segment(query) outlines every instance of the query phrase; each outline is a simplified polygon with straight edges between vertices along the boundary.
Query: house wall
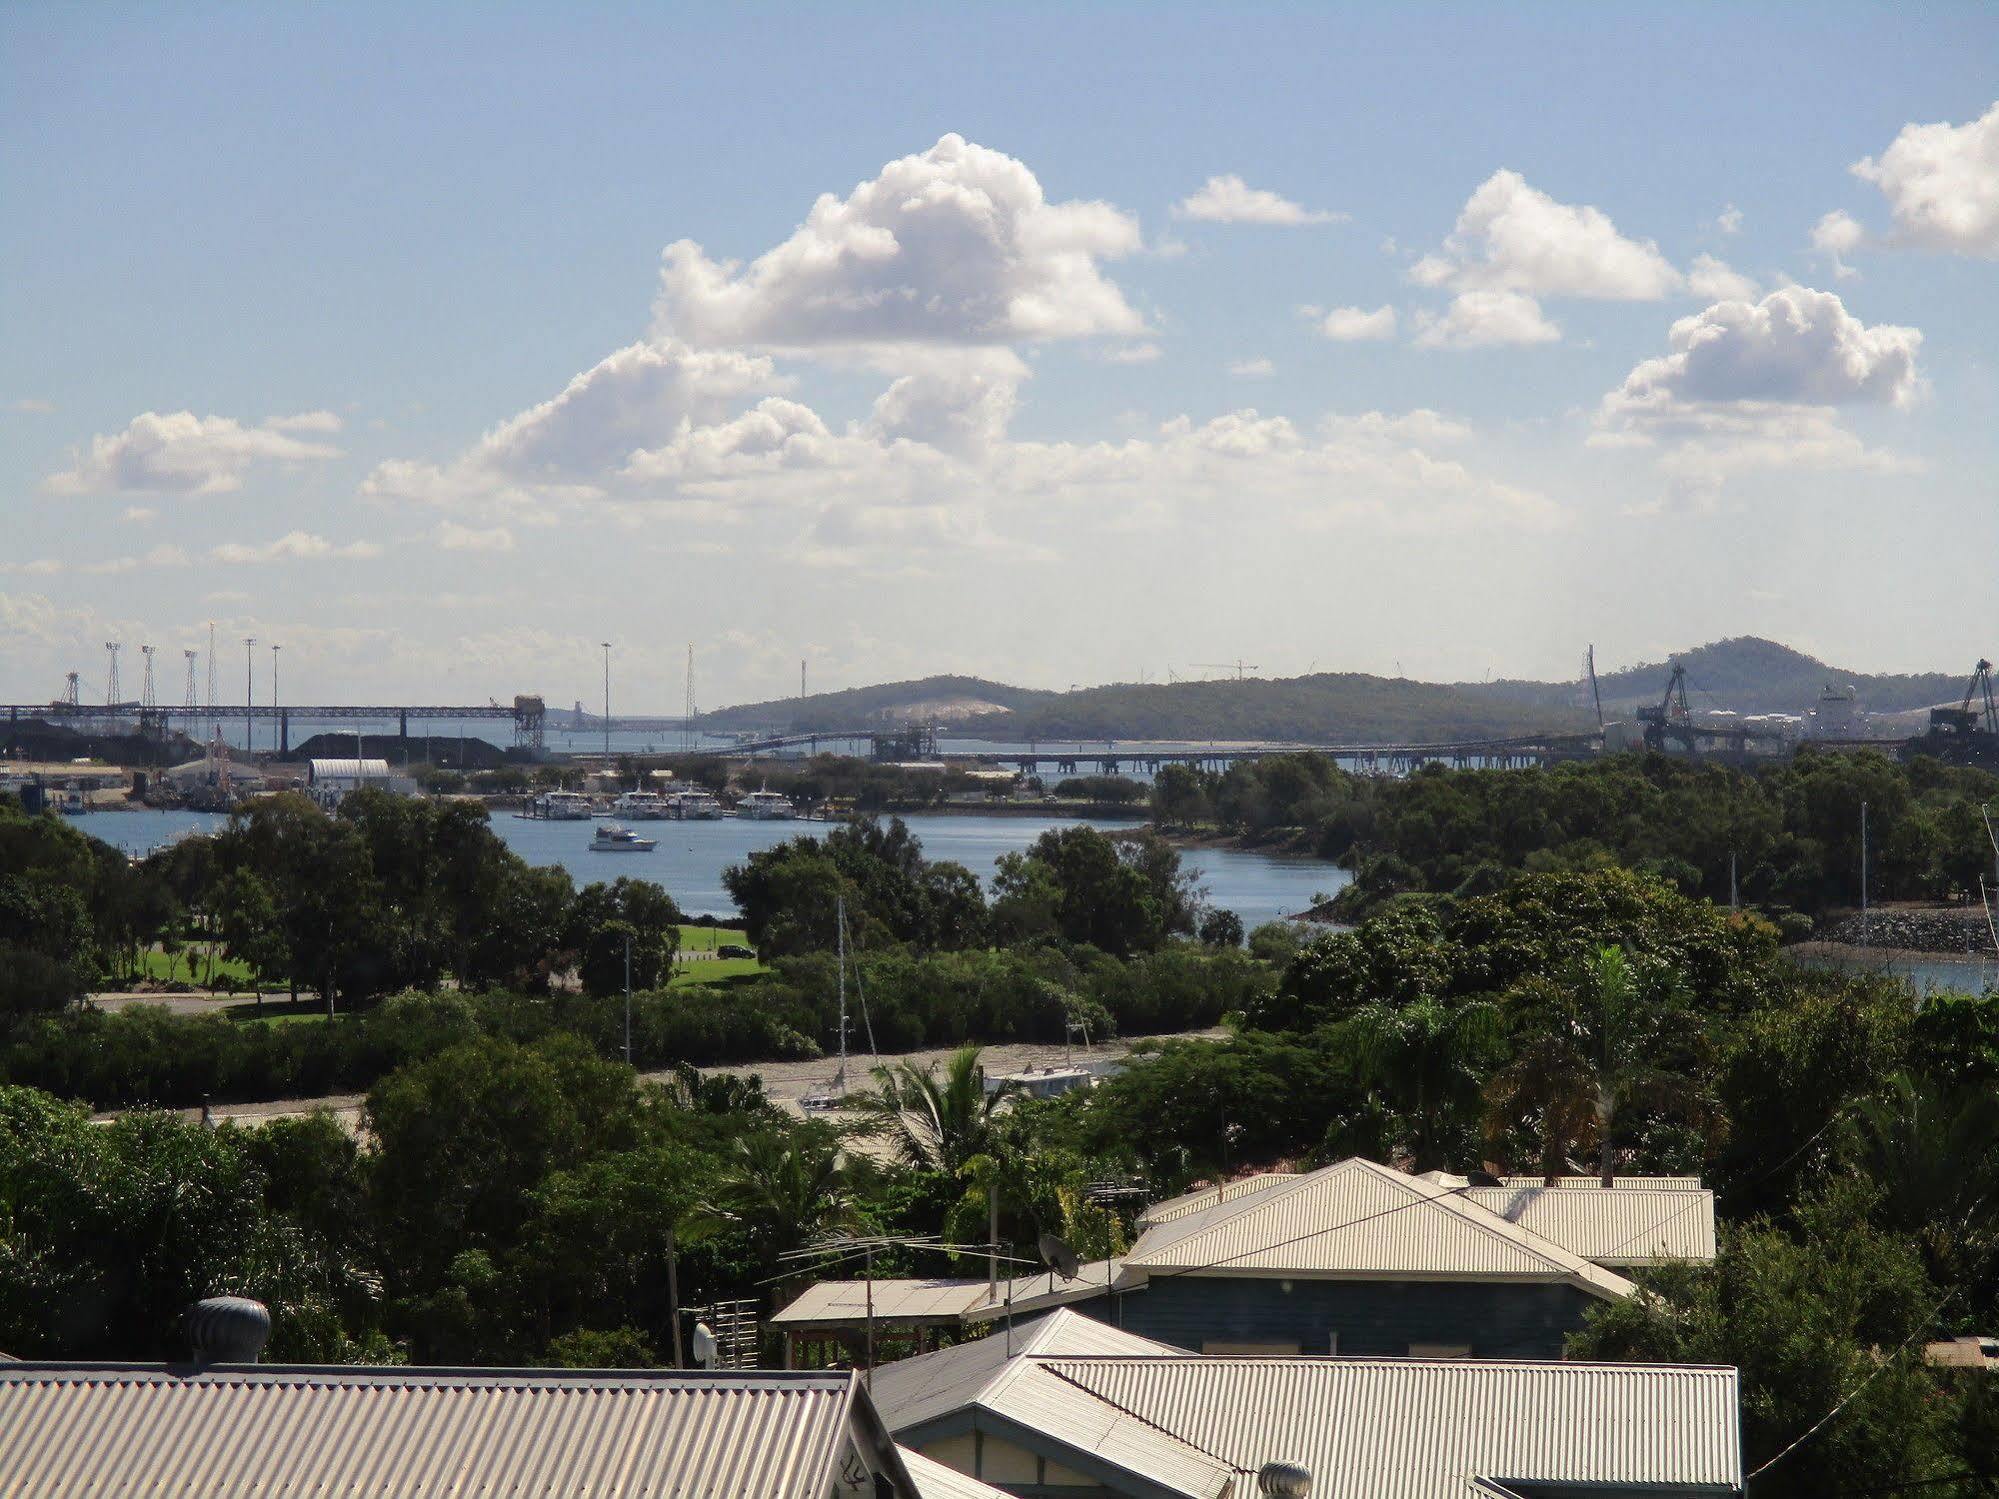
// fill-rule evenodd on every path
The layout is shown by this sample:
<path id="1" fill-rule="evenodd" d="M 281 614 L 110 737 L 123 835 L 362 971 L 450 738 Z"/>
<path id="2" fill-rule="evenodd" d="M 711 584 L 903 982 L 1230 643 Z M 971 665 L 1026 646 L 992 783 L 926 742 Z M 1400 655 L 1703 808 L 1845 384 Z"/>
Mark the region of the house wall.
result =
<path id="1" fill-rule="evenodd" d="M 1142 1290 L 1080 1302 L 1073 1308 L 1149 1338 L 1198 1352 L 1207 1344 L 1268 1345 L 1268 1350 L 1353 1356 L 1408 1356 L 1413 1344 L 1469 1349 L 1471 1357 L 1560 1359 L 1565 1335 L 1582 1327 L 1586 1309 L 1598 1299 L 1570 1286 L 1551 1284 L 1353 1281 L 1170 1275 L 1153 1277 Z"/>

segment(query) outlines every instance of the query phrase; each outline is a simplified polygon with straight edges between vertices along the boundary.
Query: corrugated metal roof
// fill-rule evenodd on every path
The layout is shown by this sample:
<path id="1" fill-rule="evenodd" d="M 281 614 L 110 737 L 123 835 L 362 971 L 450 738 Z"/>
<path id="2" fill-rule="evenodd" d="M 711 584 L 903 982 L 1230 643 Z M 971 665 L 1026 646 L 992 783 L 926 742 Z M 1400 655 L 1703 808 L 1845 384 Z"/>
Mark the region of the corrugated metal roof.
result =
<path id="1" fill-rule="evenodd" d="M 1631 1284 L 1562 1246 L 1467 1201 L 1462 1192 L 1355 1158 L 1251 1195 L 1147 1230 L 1124 1259 L 1129 1268 L 1156 1276 L 1169 1273 L 1274 1274 L 1352 1278 L 1562 1280 L 1609 1299 L 1630 1294 Z"/>
<path id="2" fill-rule="evenodd" d="M 959 1320 L 973 1305 L 986 1300 L 986 1281 L 934 1279 L 877 1279 L 872 1282 L 873 1316 L 886 1320 Z M 870 1285 L 863 1280 L 820 1282 L 809 1287 L 770 1320 L 774 1325 L 846 1325 L 866 1318 Z"/>
<path id="3" fill-rule="evenodd" d="M 1597 1263 L 1616 1266 L 1638 1266 L 1670 1260 L 1712 1261 L 1716 1251 L 1713 1193 L 1701 1189 L 1624 1187 L 1591 1191 L 1547 1189 L 1537 1182 L 1531 1185 L 1468 1189 L 1466 1199 Z"/>
<path id="4" fill-rule="evenodd" d="M 209 1499 L 305 1492 L 327 1498 L 392 1494 L 658 1496 L 749 1495 L 823 1499 L 857 1413 L 854 1375 L 753 1372 L 723 1374 L 257 1367 L 181 1375 L 159 1369 L 20 1363 L 0 1367 L 0 1491 L 53 1499 L 74 1495 L 200 1496 Z"/>
<path id="5" fill-rule="evenodd" d="M 1731 1492 L 1743 1486 L 1736 1371 L 1702 1367 L 1460 1361 L 1194 1357 L 1042 1357 L 1030 1361 L 1074 1388 L 1080 1401 L 1100 1401 L 1227 1462 L 1245 1476 L 1276 1459 L 1301 1463 L 1312 1471 L 1314 1499 L 1469 1499 L 1480 1479 L 1499 1484 L 1623 1485 Z M 1059 1440 L 1063 1435 L 1054 1413 L 1045 1429 Z"/>
<path id="6" fill-rule="evenodd" d="M 1236 1476 L 1230 1463 L 1112 1402 L 1081 1396 L 1075 1384 L 1054 1372 L 1054 1365 L 1041 1357 L 1017 1358 L 978 1402 L 997 1415 L 1050 1435 L 1067 1447 L 1194 1499 L 1215 1499 L 1229 1489 Z"/>
<path id="7" fill-rule="evenodd" d="M 1228 1203 L 1295 1179 L 1296 1172 L 1267 1172 L 1254 1174 L 1221 1185 L 1202 1189 L 1152 1205 L 1138 1216 L 1137 1223 L 1142 1227 L 1168 1222 L 1220 1205 Z"/>
<path id="8" fill-rule="evenodd" d="M 1009 1499 L 1004 1492 L 925 1456 L 914 1449 L 899 1448 L 900 1456 L 916 1487 L 918 1499 Z"/>
<path id="9" fill-rule="evenodd" d="M 1004 1374 L 1011 1359 L 1027 1353 L 1090 1354 L 1150 1354 L 1183 1352 L 1171 1346 L 1127 1333 L 1079 1313 L 1060 1308 L 1032 1321 L 1015 1324 L 1010 1336 L 998 1326 L 982 1338 L 880 1366 L 873 1371 L 869 1389 L 874 1403 L 890 1430 L 902 1430 L 979 1401 L 994 1382 Z"/>
<path id="10" fill-rule="evenodd" d="M 308 761 L 309 777 L 315 781 L 322 778 L 345 779 L 386 779 L 392 775 L 388 760 L 372 758 L 317 758 Z"/>

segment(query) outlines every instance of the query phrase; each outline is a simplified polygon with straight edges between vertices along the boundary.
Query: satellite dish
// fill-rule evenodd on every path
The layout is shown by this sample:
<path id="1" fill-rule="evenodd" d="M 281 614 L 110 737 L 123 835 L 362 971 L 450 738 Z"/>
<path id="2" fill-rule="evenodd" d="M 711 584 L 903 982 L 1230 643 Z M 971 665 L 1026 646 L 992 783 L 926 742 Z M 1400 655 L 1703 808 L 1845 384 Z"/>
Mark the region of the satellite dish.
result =
<path id="1" fill-rule="evenodd" d="M 1039 1253 L 1045 1264 L 1065 1280 L 1072 1281 L 1079 1277 L 1081 1267 L 1077 1254 L 1066 1242 L 1051 1233 L 1044 1232 L 1039 1235 L 1038 1244 Z"/>
<path id="2" fill-rule="evenodd" d="M 1473 1169 L 1467 1173 L 1467 1182 L 1471 1187 L 1486 1188 L 1504 1187 L 1504 1183 L 1501 1177 L 1485 1169 Z"/>

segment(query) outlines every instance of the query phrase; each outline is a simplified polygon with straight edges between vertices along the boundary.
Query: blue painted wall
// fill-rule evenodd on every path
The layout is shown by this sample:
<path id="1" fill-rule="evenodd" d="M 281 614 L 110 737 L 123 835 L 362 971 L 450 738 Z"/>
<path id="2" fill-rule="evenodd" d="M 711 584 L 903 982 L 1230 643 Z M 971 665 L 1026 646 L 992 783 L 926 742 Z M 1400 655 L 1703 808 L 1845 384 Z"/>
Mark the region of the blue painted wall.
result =
<path id="1" fill-rule="evenodd" d="M 1199 1352 L 1206 1341 L 1297 1344 L 1301 1353 L 1355 1356 L 1406 1356 L 1412 1343 L 1469 1345 L 1474 1358 L 1558 1359 L 1567 1333 L 1582 1327 L 1586 1309 L 1598 1300 L 1572 1287 L 1550 1284 L 1343 1281 L 1180 1275 L 1154 1278 L 1142 1289 L 1111 1298 L 1097 1297 L 1074 1308 L 1140 1335 Z"/>

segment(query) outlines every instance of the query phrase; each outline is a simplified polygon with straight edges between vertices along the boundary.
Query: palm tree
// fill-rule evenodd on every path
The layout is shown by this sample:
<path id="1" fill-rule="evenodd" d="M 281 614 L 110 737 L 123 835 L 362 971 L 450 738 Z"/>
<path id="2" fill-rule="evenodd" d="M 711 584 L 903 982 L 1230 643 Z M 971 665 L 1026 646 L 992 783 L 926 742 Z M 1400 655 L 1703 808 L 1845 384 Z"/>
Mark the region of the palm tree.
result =
<path id="1" fill-rule="evenodd" d="M 1474 1107 L 1479 1094 L 1481 1064 L 1500 1034 L 1498 1010 L 1490 1001 L 1453 1002 L 1426 996 L 1401 1006 L 1374 1001 L 1360 1007 L 1334 1029 L 1337 1040 L 1352 1052 L 1360 1079 L 1413 1121 L 1415 1170 L 1437 1170 L 1448 1163 L 1448 1120 L 1454 1113 Z"/>
<path id="2" fill-rule="evenodd" d="M 1879 1186 L 1882 1210 L 1893 1225 L 1917 1239 L 1941 1284 L 1968 1284 L 1999 1251 L 1999 1129 L 1999 1097 L 1988 1088 L 1960 1086 L 1946 1090 L 1930 1079 L 1899 1073 L 1889 1079 L 1883 1095 L 1859 1104 L 1840 1129 L 1841 1157 Z"/>
<path id="3" fill-rule="evenodd" d="M 921 1068 L 908 1061 L 873 1069 L 877 1089 L 856 1099 L 873 1132 L 889 1134 L 900 1157 L 909 1165 L 956 1176 L 971 1158 L 993 1153 L 993 1121 L 1000 1104 L 1019 1089 L 1012 1082 L 988 1089 L 978 1046 L 964 1046 L 951 1055 L 940 1078 L 934 1064 Z"/>
<path id="4" fill-rule="evenodd" d="M 1572 967 L 1562 981 L 1529 980 L 1508 994 L 1508 1008 L 1516 1016 L 1514 1059 L 1495 1076 L 1488 1090 L 1488 1129 L 1497 1135 L 1524 1117 L 1537 1117 L 1544 1176 L 1552 1183 L 1571 1145 L 1581 1150 L 1596 1146 L 1601 1186 L 1614 1184 L 1616 1124 L 1634 1106 L 1663 1110 L 1714 1127 L 1717 1121 L 1708 1092 L 1690 1072 L 1661 1065 L 1679 1044 L 1674 1021 L 1680 1010 L 1670 986 L 1641 993 L 1622 949 L 1605 947 L 1585 963 Z"/>
<path id="5" fill-rule="evenodd" d="M 739 1233 L 766 1277 L 778 1269 L 783 1253 L 852 1229 L 858 1223 L 847 1167 L 841 1156 L 837 1138 L 822 1128 L 809 1125 L 790 1131 L 763 1128 L 738 1137 L 724 1157 L 723 1168 L 712 1192 L 690 1215 L 680 1235 L 684 1243 L 706 1233 Z"/>

